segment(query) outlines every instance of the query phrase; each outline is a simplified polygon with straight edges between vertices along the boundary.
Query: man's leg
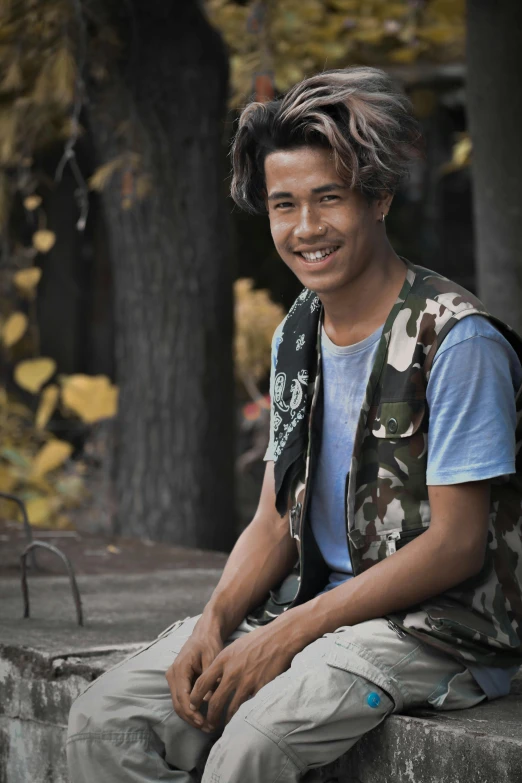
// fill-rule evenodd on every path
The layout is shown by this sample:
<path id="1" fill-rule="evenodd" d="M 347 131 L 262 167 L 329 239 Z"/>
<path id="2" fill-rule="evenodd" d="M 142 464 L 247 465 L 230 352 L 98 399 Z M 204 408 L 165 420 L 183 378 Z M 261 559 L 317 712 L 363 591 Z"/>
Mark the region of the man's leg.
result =
<path id="1" fill-rule="evenodd" d="M 202 783 L 297 783 L 306 771 L 333 761 L 349 750 L 362 735 L 374 728 L 392 712 L 399 712 L 416 705 L 430 705 L 437 709 L 459 709 L 473 706 L 486 698 L 464 666 L 454 659 L 389 626 L 385 619 L 377 619 L 352 627 L 343 628 L 316 641 L 295 657 L 289 670 L 261 689 L 257 695 L 242 705 L 212 749 L 205 768 Z"/>
<path id="2" fill-rule="evenodd" d="M 212 736 L 190 726 L 174 712 L 170 692 L 165 674 L 191 633 L 198 618 L 194 617 L 177 624 L 145 649 L 108 671 L 92 684 L 74 703 L 70 713 L 67 749 L 70 783 L 150 783 L 160 781 L 183 783 L 196 780 L 194 769 L 218 734 Z M 230 639 L 235 639 L 248 630 L 243 624 Z"/>

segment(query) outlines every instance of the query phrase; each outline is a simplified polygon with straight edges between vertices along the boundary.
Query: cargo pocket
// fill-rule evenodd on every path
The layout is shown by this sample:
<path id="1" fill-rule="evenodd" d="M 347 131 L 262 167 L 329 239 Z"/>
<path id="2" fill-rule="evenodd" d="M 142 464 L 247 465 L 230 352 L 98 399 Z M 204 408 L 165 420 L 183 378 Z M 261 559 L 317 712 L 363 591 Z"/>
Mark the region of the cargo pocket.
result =
<path id="1" fill-rule="evenodd" d="M 405 698 L 398 686 L 396 681 L 392 680 L 379 664 L 378 660 L 371 651 L 353 642 L 338 640 L 331 648 L 325 658 L 327 665 L 339 669 L 360 677 L 377 686 L 386 694 L 390 701 L 388 713 L 401 711 L 405 702 Z"/>

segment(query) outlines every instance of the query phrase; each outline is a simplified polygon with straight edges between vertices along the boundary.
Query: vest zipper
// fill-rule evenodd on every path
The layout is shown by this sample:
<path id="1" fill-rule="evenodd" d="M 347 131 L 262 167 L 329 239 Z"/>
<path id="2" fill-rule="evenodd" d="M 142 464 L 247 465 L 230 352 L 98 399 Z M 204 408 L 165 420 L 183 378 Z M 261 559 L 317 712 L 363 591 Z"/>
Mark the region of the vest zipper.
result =
<path id="1" fill-rule="evenodd" d="M 350 538 L 349 534 L 348 519 L 348 490 L 351 472 L 349 471 L 347 474 L 345 481 L 344 498 L 344 509 L 345 527 L 347 543 L 348 552 L 353 575 L 356 576 L 354 565 L 354 560 L 352 552 Z"/>
<path id="2" fill-rule="evenodd" d="M 302 508 L 302 504 L 298 501 L 290 510 L 289 514 L 290 516 L 290 530 L 292 538 L 300 542 L 300 525 L 299 525 Z"/>
<path id="3" fill-rule="evenodd" d="M 401 532 L 394 532 L 386 535 L 386 552 L 387 556 L 389 556 L 396 552 L 396 543 L 401 537 Z"/>
<path id="4" fill-rule="evenodd" d="M 389 556 L 393 554 L 397 551 L 398 542 L 404 539 L 415 537 L 425 532 L 428 528 L 427 527 L 417 528 L 417 529 L 402 531 L 396 531 L 386 534 L 386 555 Z"/>

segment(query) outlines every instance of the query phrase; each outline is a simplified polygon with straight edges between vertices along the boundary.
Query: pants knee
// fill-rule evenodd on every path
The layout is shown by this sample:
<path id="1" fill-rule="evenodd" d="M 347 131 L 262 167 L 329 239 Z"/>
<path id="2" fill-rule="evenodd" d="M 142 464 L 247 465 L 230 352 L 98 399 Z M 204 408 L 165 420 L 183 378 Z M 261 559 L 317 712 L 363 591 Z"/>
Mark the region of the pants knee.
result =
<path id="1" fill-rule="evenodd" d="M 108 721 L 103 709 L 103 698 L 92 698 L 92 687 L 79 696 L 73 703 L 69 713 L 68 728 L 68 737 L 88 732 L 93 733 L 102 732 L 106 726 Z"/>
<path id="2" fill-rule="evenodd" d="M 292 770 L 287 780 L 297 780 L 301 772 L 299 764 L 288 756 L 279 744 L 261 731 L 236 715 L 211 751 L 206 765 L 202 783 L 243 783 L 247 780 L 278 780 L 282 770 Z"/>

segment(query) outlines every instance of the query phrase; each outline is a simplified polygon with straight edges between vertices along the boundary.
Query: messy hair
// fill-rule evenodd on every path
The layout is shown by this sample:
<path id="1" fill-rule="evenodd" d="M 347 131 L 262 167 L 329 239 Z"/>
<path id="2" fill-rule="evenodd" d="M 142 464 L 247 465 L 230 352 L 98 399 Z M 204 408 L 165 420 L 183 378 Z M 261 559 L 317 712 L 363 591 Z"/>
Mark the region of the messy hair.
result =
<path id="1" fill-rule="evenodd" d="M 243 209 L 252 213 L 266 212 L 264 163 L 267 155 L 275 151 L 310 146 L 331 149 L 337 173 L 350 187 L 357 189 L 371 201 L 383 192 L 393 193 L 407 177 L 411 159 L 419 154 L 421 147 L 421 136 L 418 124 L 413 116 L 410 101 L 384 71 L 369 67 L 352 67 L 344 69 L 326 71 L 298 83 L 283 98 L 266 103 L 252 102 L 242 111 L 232 149 L 233 177 L 231 187 L 232 198 Z"/>

